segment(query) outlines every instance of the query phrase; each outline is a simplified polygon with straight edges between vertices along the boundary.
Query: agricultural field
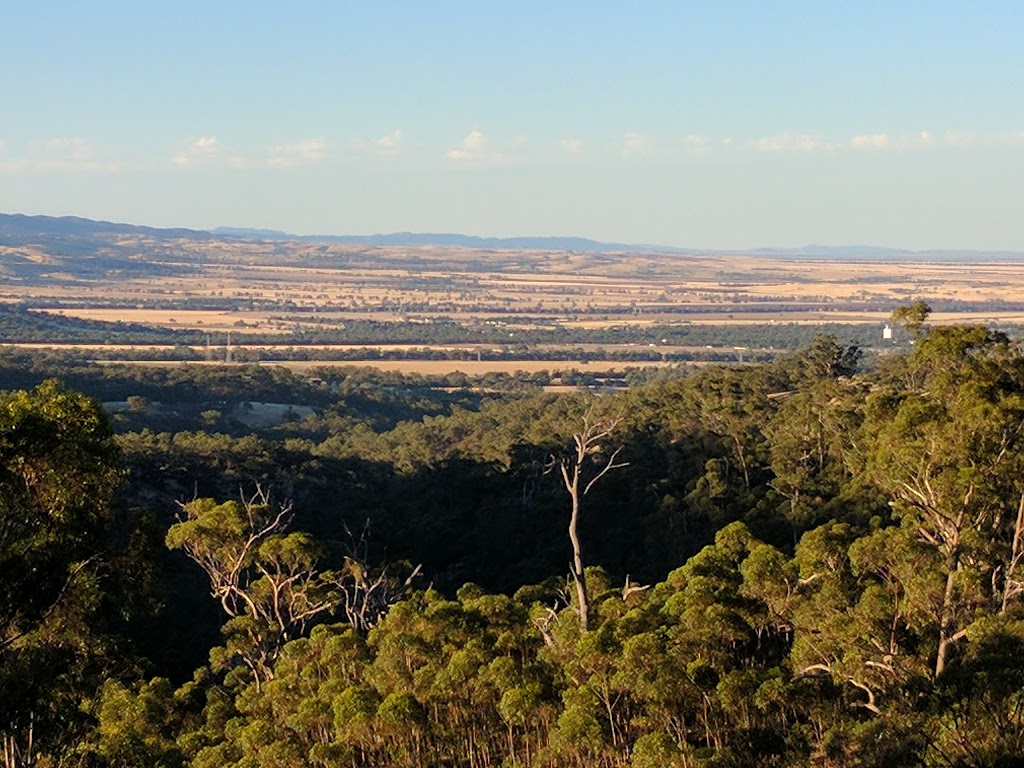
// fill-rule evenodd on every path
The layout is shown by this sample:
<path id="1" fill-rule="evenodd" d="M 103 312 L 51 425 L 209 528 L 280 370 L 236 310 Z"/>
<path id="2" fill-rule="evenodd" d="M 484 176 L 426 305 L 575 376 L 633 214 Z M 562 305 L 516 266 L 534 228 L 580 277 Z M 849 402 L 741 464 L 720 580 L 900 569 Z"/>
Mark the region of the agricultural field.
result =
<path id="1" fill-rule="evenodd" d="M 516 363 L 659 363 L 763 357 L 801 346 L 818 328 L 863 346 L 881 345 L 881 330 L 895 307 L 919 299 L 932 305 L 934 324 L 982 322 L 1013 333 L 1024 321 L 1024 263 L 1010 255 L 945 254 L 880 257 L 876 254 L 830 258 L 772 253 L 709 254 L 634 252 L 583 253 L 546 250 L 476 250 L 459 247 L 387 246 L 226 239 L 203 233 L 169 235 L 122 233 L 83 236 L 0 238 L 0 304 L 20 312 L 19 324 L 37 326 L 32 333 L 6 333 L 3 342 L 76 350 L 98 349 L 106 359 L 178 359 L 234 361 L 338 360 L 411 370 L 410 359 L 460 371 L 482 366 L 501 371 Z"/>

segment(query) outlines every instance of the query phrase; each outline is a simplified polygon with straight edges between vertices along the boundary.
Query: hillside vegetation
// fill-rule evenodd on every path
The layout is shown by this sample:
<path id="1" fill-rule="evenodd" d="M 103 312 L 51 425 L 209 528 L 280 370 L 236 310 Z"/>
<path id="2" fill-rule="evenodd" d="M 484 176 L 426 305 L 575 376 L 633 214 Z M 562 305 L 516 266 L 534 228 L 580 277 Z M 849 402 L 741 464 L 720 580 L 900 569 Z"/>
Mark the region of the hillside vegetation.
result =
<path id="1" fill-rule="evenodd" d="M 0 398 L 0 726 L 7 766 L 878 766 L 1011 766 L 1024 750 L 1024 452 L 1024 355 L 1002 335 L 980 326 L 922 328 L 914 351 L 858 373 L 858 352 L 824 335 L 795 356 L 769 364 L 706 368 L 683 378 L 647 381 L 615 395 L 548 395 L 527 386 L 470 389 L 346 369 L 326 369 L 314 380 L 268 369 L 58 369 L 44 359 L 3 370 L 18 387 Z M 262 402 L 286 405 L 291 416 L 244 421 Z M 111 417 L 91 398 L 45 377 L 55 372 L 110 403 Z"/>

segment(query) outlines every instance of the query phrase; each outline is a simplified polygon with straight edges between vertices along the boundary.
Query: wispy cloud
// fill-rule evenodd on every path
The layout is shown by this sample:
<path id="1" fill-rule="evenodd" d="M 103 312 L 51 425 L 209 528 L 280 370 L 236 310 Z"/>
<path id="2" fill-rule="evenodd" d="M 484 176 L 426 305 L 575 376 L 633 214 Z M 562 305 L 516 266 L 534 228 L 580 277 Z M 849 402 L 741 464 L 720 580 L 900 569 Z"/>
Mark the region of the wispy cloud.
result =
<path id="1" fill-rule="evenodd" d="M 831 141 L 817 135 L 789 133 L 757 139 L 752 146 L 761 151 L 777 153 L 781 152 L 833 150 L 840 151 L 894 151 L 920 149 L 932 147 L 1007 146 L 1024 140 L 1024 131 L 1017 134 L 1003 133 L 947 132 L 940 134 L 924 129 L 915 133 L 899 134 L 884 132 L 859 134 L 840 142 Z"/>
<path id="2" fill-rule="evenodd" d="M 277 145 L 271 148 L 267 162 L 270 167 L 283 168 L 320 161 L 327 157 L 328 144 L 324 138 L 309 138 L 292 143 Z"/>
<path id="3" fill-rule="evenodd" d="M 398 153 L 402 146 L 403 141 L 403 137 L 401 129 L 396 129 L 390 133 L 375 140 L 374 144 L 380 154 L 387 155 L 393 155 Z"/>
<path id="4" fill-rule="evenodd" d="M 988 146 L 1008 146 L 1024 141 L 1024 132 L 1014 133 L 985 133 L 948 131 L 940 134 L 924 129 L 913 133 L 899 134 L 887 132 L 857 134 L 844 141 L 834 141 L 812 134 L 787 133 L 761 138 L 753 142 L 753 147 L 760 151 L 773 153 L 827 151 L 906 151 L 926 148 Z M 731 143 L 731 139 L 721 139 L 723 144 Z"/>
<path id="5" fill-rule="evenodd" d="M 785 152 L 809 152 L 836 149 L 835 145 L 827 141 L 818 135 L 808 134 L 785 133 L 773 136 L 764 137 L 755 141 L 755 147 L 760 151 L 776 153 Z"/>
<path id="6" fill-rule="evenodd" d="M 680 144 L 687 153 L 694 154 L 704 154 L 710 151 L 712 145 L 712 141 L 710 137 L 701 135 L 689 135 L 684 137 L 680 140 Z"/>
<path id="7" fill-rule="evenodd" d="M 855 149 L 886 149 L 890 147 L 892 143 L 889 135 L 885 133 L 879 133 L 877 134 L 866 134 L 854 136 L 850 142 L 850 146 Z"/>
<path id="8" fill-rule="evenodd" d="M 357 138 L 351 141 L 350 146 L 356 153 L 368 153 L 383 156 L 395 156 L 403 149 L 404 137 L 401 129 L 396 129 L 375 139 Z"/>
<path id="9" fill-rule="evenodd" d="M 482 166 L 513 165 L 521 162 L 522 157 L 521 152 L 528 142 L 527 138 L 519 134 L 500 146 L 496 146 L 476 127 L 466 134 L 457 146 L 447 151 L 445 155 L 448 159 L 471 166 Z"/>
<path id="10" fill-rule="evenodd" d="M 0 151 L 5 155 L 0 160 L 0 171 L 9 173 L 30 171 L 47 172 L 114 172 L 123 169 L 123 163 L 116 160 L 101 157 L 90 143 L 79 137 L 61 138 L 30 141 L 25 152 L 20 156 L 8 156 L 6 142 L 0 142 Z"/>
<path id="11" fill-rule="evenodd" d="M 201 137 L 191 144 L 195 150 L 201 153 L 216 153 L 218 146 L 217 137 Z"/>
<path id="12" fill-rule="evenodd" d="M 463 139 L 458 147 L 449 150 L 446 154 L 448 158 L 456 160 L 477 160 L 482 158 L 485 144 L 484 136 L 480 130 L 473 128 Z"/>
<path id="13" fill-rule="evenodd" d="M 182 168 L 190 166 L 200 161 L 211 159 L 219 153 L 220 146 L 216 137 L 201 137 L 187 142 L 186 146 L 172 158 L 172 164 Z"/>
<path id="14" fill-rule="evenodd" d="M 901 135 L 894 135 L 886 133 L 868 134 L 854 136 L 849 143 L 850 148 L 858 150 L 890 150 L 909 149 L 933 146 L 940 144 L 957 145 L 964 143 L 973 143 L 973 135 L 961 136 L 947 133 L 944 137 L 938 137 L 929 130 L 922 130 L 916 133 Z"/>
<path id="15" fill-rule="evenodd" d="M 578 138 L 563 138 L 558 142 L 560 147 L 567 153 L 571 155 L 578 155 L 582 153 L 584 149 L 584 142 Z"/>
<path id="16" fill-rule="evenodd" d="M 950 146 L 961 147 L 969 146 L 979 142 L 979 137 L 975 134 L 971 132 L 965 133 L 952 131 L 948 131 L 943 135 L 944 142 Z"/>
<path id="17" fill-rule="evenodd" d="M 978 146 L 979 147 L 1014 147 L 1024 143 L 1024 131 L 995 133 L 991 132 L 986 133 L 970 131 L 966 132 L 946 131 L 941 138 L 941 143 L 951 147 L 962 148 Z"/>
<path id="18" fill-rule="evenodd" d="M 627 132 L 624 137 L 622 154 L 624 158 L 629 158 L 643 156 L 650 154 L 654 148 L 654 143 L 650 138 L 642 134 L 635 132 Z"/>
<path id="19" fill-rule="evenodd" d="M 96 166 L 95 152 L 92 146 L 82 138 L 56 138 L 45 141 L 42 146 L 43 150 L 39 160 L 40 167 L 49 166 L 55 169 L 61 169 L 69 167 L 90 168 Z"/>

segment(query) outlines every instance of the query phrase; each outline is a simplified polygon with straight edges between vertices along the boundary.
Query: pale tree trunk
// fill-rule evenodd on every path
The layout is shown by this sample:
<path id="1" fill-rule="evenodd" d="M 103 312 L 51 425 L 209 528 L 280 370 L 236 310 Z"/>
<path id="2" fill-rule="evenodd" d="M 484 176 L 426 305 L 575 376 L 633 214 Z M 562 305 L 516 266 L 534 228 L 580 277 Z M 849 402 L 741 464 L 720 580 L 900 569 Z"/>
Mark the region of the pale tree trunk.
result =
<path id="1" fill-rule="evenodd" d="M 3 768 L 29 768 L 35 765 L 34 748 L 34 713 L 31 712 L 28 726 L 23 735 L 23 743 L 19 743 L 19 736 L 16 726 L 12 725 L 10 732 L 3 734 Z"/>
<path id="2" fill-rule="evenodd" d="M 573 550 L 572 574 L 575 584 L 581 628 L 583 632 L 587 632 L 589 628 L 589 602 L 581 543 L 578 532 L 580 509 L 579 482 L 579 466 L 574 471 L 571 482 L 567 481 L 567 487 L 571 500 L 571 514 L 568 532 Z"/>
<path id="3" fill-rule="evenodd" d="M 951 555 L 946 580 L 940 617 L 940 628 L 934 678 L 938 679 L 944 672 L 946 667 L 949 649 L 954 640 L 954 601 L 955 579 L 960 569 L 959 554 L 958 548 Z"/>
<path id="4" fill-rule="evenodd" d="M 589 631 L 589 599 L 587 590 L 583 552 L 578 529 L 581 512 L 582 500 L 602 477 L 612 469 L 627 466 L 627 462 L 616 462 L 622 447 L 614 449 L 605 461 L 601 454 L 603 441 L 608 438 L 620 423 L 621 418 L 599 421 L 592 421 L 593 411 L 592 407 L 584 416 L 582 430 L 573 434 L 575 450 L 571 458 L 563 458 L 559 463 L 561 474 L 571 502 L 571 512 L 569 526 L 569 536 L 573 551 L 573 559 L 570 567 L 575 587 L 578 605 L 577 610 L 582 631 Z M 583 484 L 583 469 L 592 464 L 597 468 L 592 477 Z M 549 468 L 554 466 L 555 460 L 553 456 Z"/>
<path id="5" fill-rule="evenodd" d="M 1024 541 L 1024 493 L 1019 500 L 1010 559 L 1006 567 L 1001 604 L 999 614 L 1005 614 L 1010 599 L 1022 591 L 1022 584 L 1016 580 L 1016 569 L 1022 555 L 1021 546 Z"/>

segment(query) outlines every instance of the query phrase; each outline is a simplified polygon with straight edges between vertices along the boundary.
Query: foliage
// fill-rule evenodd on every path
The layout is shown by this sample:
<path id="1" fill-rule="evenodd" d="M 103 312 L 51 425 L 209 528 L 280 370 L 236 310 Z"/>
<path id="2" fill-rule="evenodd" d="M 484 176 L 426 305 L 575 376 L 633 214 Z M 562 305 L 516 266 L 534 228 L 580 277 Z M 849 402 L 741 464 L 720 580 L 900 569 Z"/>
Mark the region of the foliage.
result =
<path id="1" fill-rule="evenodd" d="M 53 384 L 0 398 L 0 597 L 0 720 L 17 765 L 286 766 L 531 766 L 535 768 L 675 766 L 1012 766 L 1024 747 L 1024 465 L 1024 354 L 1003 335 L 985 328 L 926 328 L 922 319 L 914 349 L 865 372 L 855 349 L 825 335 L 791 358 L 767 364 L 716 368 L 596 397 L 498 392 L 457 404 L 419 390 L 411 419 L 348 410 L 341 402 L 375 386 L 350 376 L 307 400 L 319 409 L 301 433 L 132 432 L 119 439 L 133 472 L 130 492 L 153 505 L 172 550 L 161 559 L 142 559 L 143 516 L 123 513 L 117 494 L 125 472 L 110 426 L 96 402 Z M 163 579 L 169 626 L 200 622 L 175 589 L 220 608 L 221 641 L 200 645 L 194 675 L 169 677 L 166 645 L 132 646 L 131 624 L 114 621 L 114 604 L 137 605 L 139 588 L 149 577 Z M 578 516 L 579 562 L 565 534 L 565 496 L 574 479 L 587 508 Z M 159 398 L 133 392 L 128 419 L 155 417 Z M 420 563 L 431 588 L 413 590 L 411 563 Z M 133 584 L 111 544 L 136 541 L 126 548 Z M 233 398 L 244 382 L 207 381 Z M 268 492 L 230 501 L 240 485 Z M 269 490 L 294 498 L 294 506 L 273 504 Z M 297 396 L 300 384 L 277 382 Z"/>
<path id="2" fill-rule="evenodd" d="M 136 670 L 130 659 L 123 658 L 125 619 L 146 587 L 149 570 L 144 559 L 146 531 L 142 517 L 126 514 L 118 505 L 116 495 L 124 474 L 106 417 L 97 403 L 50 380 L 33 390 L 0 395 L 0 692 L 0 734 L 8 763 L 29 765 L 36 756 L 62 753 L 86 725 L 82 711 L 91 690 L 108 674 L 130 674 Z"/>

